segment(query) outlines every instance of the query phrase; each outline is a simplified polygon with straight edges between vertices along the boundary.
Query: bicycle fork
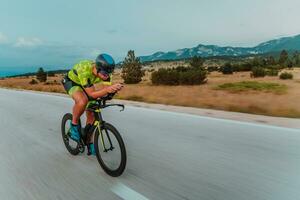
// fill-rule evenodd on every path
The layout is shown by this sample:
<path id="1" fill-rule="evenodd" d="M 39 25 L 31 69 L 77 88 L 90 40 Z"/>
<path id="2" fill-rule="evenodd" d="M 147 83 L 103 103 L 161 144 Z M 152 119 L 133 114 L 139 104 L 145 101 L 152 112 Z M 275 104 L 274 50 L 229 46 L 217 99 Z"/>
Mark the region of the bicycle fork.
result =
<path id="1" fill-rule="evenodd" d="M 109 135 L 107 130 L 104 127 L 103 131 L 104 130 L 109 142 L 110 146 L 111 147 L 107 148 L 106 147 L 104 140 L 103 133 L 101 127 L 102 126 L 104 125 L 100 124 L 100 121 L 95 121 L 94 126 L 96 126 L 96 128 L 98 128 L 100 136 L 101 143 L 103 148 L 103 152 L 105 152 L 112 151 L 114 148 L 112 144 L 111 139 Z M 101 122 L 104 123 L 106 122 Z"/>

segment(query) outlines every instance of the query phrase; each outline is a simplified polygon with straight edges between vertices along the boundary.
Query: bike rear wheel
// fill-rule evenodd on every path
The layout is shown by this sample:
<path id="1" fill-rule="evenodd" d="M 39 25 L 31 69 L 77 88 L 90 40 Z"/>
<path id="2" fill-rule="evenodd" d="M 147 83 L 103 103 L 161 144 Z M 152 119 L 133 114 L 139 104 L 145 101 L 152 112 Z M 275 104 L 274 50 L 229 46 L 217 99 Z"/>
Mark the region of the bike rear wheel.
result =
<path id="1" fill-rule="evenodd" d="M 69 133 L 70 135 L 69 129 L 70 131 L 70 124 L 72 120 L 72 114 L 70 113 L 66 113 L 68 114 L 65 114 L 62 120 L 61 129 L 62 136 L 64 144 L 68 151 L 70 153 L 73 155 L 78 155 L 82 150 L 79 143 L 74 141 L 71 139 Z M 79 122 L 80 124 L 80 121 Z M 81 128 L 81 125 L 80 126 Z"/>
<path id="2" fill-rule="evenodd" d="M 96 128 L 95 131 L 94 143 L 96 154 L 97 159 L 100 165 L 107 174 L 111 176 L 116 177 L 120 176 L 124 171 L 126 166 L 127 159 L 125 146 L 122 138 L 120 134 L 116 128 L 110 124 L 108 123 L 104 123 L 99 130 L 99 128 Z"/>

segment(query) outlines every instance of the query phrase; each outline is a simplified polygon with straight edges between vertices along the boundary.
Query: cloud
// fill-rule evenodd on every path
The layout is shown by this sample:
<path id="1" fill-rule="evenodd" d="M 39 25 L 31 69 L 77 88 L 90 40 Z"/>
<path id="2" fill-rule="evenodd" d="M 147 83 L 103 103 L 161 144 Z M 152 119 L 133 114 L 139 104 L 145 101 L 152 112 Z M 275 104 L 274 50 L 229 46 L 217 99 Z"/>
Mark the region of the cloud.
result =
<path id="1" fill-rule="evenodd" d="M 41 39 L 34 37 L 36 38 L 29 38 L 19 37 L 16 42 L 14 46 L 17 47 L 32 47 L 41 45 L 43 43 Z"/>
<path id="2" fill-rule="evenodd" d="M 8 41 L 8 40 L 6 36 L 5 34 L 4 36 L 4 34 L 0 32 L 0 44 L 5 43 Z"/>

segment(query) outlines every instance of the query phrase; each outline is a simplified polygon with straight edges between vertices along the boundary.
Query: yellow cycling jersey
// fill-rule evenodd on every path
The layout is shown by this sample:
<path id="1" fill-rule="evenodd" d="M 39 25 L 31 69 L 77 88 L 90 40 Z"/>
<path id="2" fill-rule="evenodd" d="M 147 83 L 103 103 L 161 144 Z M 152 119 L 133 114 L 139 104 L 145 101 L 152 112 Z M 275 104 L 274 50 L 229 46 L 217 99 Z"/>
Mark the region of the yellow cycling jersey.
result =
<path id="1" fill-rule="evenodd" d="M 68 76 L 71 80 L 77 84 L 83 86 L 81 87 L 87 88 L 92 86 L 97 83 L 101 83 L 105 85 L 111 85 L 112 83 L 112 76 L 111 74 L 109 80 L 105 81 L 104 81 L 100 78 L 94 75 L 92 71 L 94 62 L 90 60 L 83 60 L 73 66 L 73 68 L 68 72 Z"/>

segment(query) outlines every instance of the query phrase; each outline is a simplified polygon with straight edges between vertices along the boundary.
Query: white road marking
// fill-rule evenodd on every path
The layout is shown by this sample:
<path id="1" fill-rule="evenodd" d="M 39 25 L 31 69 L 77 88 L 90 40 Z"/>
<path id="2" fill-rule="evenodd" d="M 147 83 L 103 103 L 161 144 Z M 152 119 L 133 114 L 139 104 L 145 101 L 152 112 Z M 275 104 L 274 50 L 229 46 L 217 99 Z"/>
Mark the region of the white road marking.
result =
<path id="1" fill-rule="evenodd" d="M 130 188 L 125 185 L 121 183 L 116 183 L 111 189 L 111 191 L 120 197 L 125 200 L 150 200 L 139 193 Z"/>

